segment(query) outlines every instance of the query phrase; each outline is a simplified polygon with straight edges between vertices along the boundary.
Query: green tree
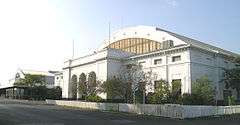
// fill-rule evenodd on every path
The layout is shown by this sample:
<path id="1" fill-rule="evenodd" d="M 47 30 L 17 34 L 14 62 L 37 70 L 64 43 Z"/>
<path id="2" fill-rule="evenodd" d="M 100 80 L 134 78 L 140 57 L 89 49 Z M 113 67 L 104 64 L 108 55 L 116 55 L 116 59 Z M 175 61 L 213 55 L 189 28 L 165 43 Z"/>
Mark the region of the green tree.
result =
<path id="1" fill-rule="evenodd" d="M 97 86 L 96 73 L 93 71 L 91 71 L 88 75 L 88 80 L 87 91 L 87 95 L 89 95 L 96 94 L 97 90 Z"/>
<path id="2" fill-rule="evenodd" d="M 71 82 L 72 86 L 71 84 L 72 97 L 73 99 L 77 99 L 77 76 L 75 75 L 73 75 L 71 79 Z"/>
<path id="3" fill-rule="evenodd" d="M 20 78 L 16 79 L 16 80 L 14 84 L 15 85 L 22 85 L 31 87 L 36 86 L 45 86 L 46 84 L 45 80 L 45 76 L 41 75 L 34 75 L 30 74 L 26 74 L 25 73 L 24 78 Z"/>
<path id="4" fill-rule="evenodd" d="M 173 103 L 179 103 L 177 104 L 182 103 L 181 87 L 181 80 L 174 80 L 173 82 L 172 80 L 171 86 L 172 84 L 172 89 L 170 95 L 170 102 Z"/>
<path id="5" fill-rule="evenodd" d="M 229 88 L 235 89 L 237 93 L 237 99 L 240 99 L 240 68 L 233 68 L 235 69 L 231 69 L 225 70 L 224 75 L 224 77 L 223 82 L 225 83 L 225 87 L 228 89 Z"/>
<path id="6" fill-rule="evenodd" d="M 81 73 L 79 77 L 78 91 L 81 98 L 84 99 L 85 99 L 85 97 L 87 93 L 86 77 L 87 76 L 83 73 Z"/>
<path id="7" fill-rule="evenodd" d="M 108 79 L 107 81 L 103 82 L 103 85 L 102 83 L 101 87 L 103 90 L 103 92 L 107 93 L 107 99 L 123 98 L 124 96 L 124 92 L 123 87 L 120 80 L 115 77 L 111 78 L 113 79 Z"/>
<path id="8" fill-rule="evenodd" d="M 239 56 L 235 58 L 234 61 L 236 64 L 236 66 L 240 66 L 240 56 Z"/>
<path id="9" fill-rule="evenodd" d="M 127 66 L 122 68 L 120 71 L 120 78 L 124 83 L 128 83 L 125 85 L 130 86 L 128 85 L 132 86 L 127 88 L 132 90 L 128 90 L 128 92 L 131 92 L 131 95 L 129 99 L 128 97 L 128 102 L 141 103 L 145 103 L 146 87 L 147 85 L 151 85 L 152 84 L 151 80 L 153 79 L 154 74 L 151 70 L 147 72 L 144 72 L 142 69 L 142 65 L 133 63 L 132 64 L 128 64 Z"/>
<path id="10" fill-rule="evenodd" d="M 160 80 L 156 83 L 155 84 L 155 88 L 154 93 L 148 93 L 147 98 L 147 102 L 153 104 L 161 104 L 169 102 L 169 99 L 170 91 L 168 83 L 164 80 Z"/>
<path id="11" fill-rule="evenodd" d="M 89 96 L 93 96 L 97 95 L 97 94 L 99 90 L 100 84 L 101 86 L 101 81 L 97 81 L 96 73 L 93 71 L 92 71 L 88 74 L 87 89 L 87 98 Z"/>
<path id="12" fill-rule="evenodd" d="M 194 104 L 205 105 L 209 105 L 214 104 L 214 90 L 212 84 L 212 83 L 208 78 L 207 76 L 203 76 L 192 83 L 192 90 L 191 94 L 193 97 L 191 98 L 195 99 L 193 101 Z"/>

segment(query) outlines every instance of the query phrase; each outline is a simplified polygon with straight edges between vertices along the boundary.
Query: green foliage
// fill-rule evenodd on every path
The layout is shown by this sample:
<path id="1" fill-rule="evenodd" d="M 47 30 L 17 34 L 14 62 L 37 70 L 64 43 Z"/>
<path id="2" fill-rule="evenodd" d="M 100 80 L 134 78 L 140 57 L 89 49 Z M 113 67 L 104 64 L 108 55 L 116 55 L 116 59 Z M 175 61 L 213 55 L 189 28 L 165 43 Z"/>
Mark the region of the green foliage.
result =
<path id="1" fill-rule="evenodd" d="M 89 73 L 88 78 L 88 84 L 87 95 L 89 95 L 96 94 L 97 86 L 96 73 L 93 71 Z"/>
<path id="2" fill-rule="evenodd" d="M 199 100 L 201 100 L 201 97 L 199 95 L 192 93 L 193 94 L 184 93 L 182 96 L 182 103 L 185 105 L 199 105 Z"/>
<path id="3" fill-rule="evenodd" d="M 236 64 L 236 66 L 240 66 L 240 56 L 239 56 L 235 58 L 234 61 Z"/>
<path id="4" fill-rule="evenodd" d="M 83 73 L 82 72 L 79 78 L 78 89 L 79 94 L 82 99 L 85 99 L 85 97 L 87 93 L 86 77 L 87 76 Z"/>
<path id="5" fill-rule="evenodd" d="M 26 84 L 25 79 L 21 78 L 19 78 L 15 80 L 14 85 L 19 86 L 28 86 L 28 84 Z"/>
<path id="6" fill-rule="evenodd" d="M 154 104 L 163 104 L 169 102 L 169 97 L 170 93 L 169 86 L 167 82 L 163 80 L 160 80 L 159 83 L 160 84 L 156 86 L 154 93 L 148 93 L 147 98 L 146 96 L 147 100 L 147 103 Z"/>
<path id="7" fill-rule="evenodd" d="M 107 99 L 110 100 L 114 101 L 115 100 L 124 100 L 122 101 L 127 102 L 131 96 L 131 85 L 120 80 L 119 78 L 114 77 L 111 79 L 106 80 L 108 81 L 103 82 L 103 84 L 101 86 L 102 92 L 108 93 L 107 94 Z"/>
<path id="8" fill-rule="evenodd" d="M 228 96 L 228 105 L 236 105 L 236 104 L 235 100 L 233 96 Z"/>
<path id="9" fill-rule="evenodd" d="M 41 75 L 35 75 L 29 74 L 25 74 L 24 78 L 20 78 L 16 79 L 16 83 L 15 81 L 14 85 L 18 85 L 31 86 L 31 87 L 36 86 L 42 86 L 46 85 L 45 78 L 45 76 Z"/>
<path id="10" fill-rule="evenodd" d="M 46 99 L 47 95 L 46 92 L 47 94 L 47 88 L 44 86 L 33 86 L 35 87 L 31 87 L 30 90 L 30 99 L 37 100 L 42 100 Z"/>
<path id="11" fill-rule="evenodd" d="M 181 86 L 181 81 L 179 80 L 174 80 L 176 81 L 172 81 L 171 85 L 172 83 L 172 91 L 171 91 L 169 100 L 171 103 L 180 104 L 182 103 Z"/>
<path id="12" fill-rule="evenodd" d="M 183 104 L 200 105 L 213 105 L 214 103 L 214 92 L 213 88 L 211 84 L 211 81 L 207 78 L 209 77 L 203 76 L 205 77 L 202 77 L 193 82 L 192 86 L 192 90 L 191 94 L 184 94 L 183 97 Z"/>
<path id="13" fill-rule="evenodd" d="M 110 99 L 118 98 L 122 98 L 124 97 L 124 93 L 122 84 L 121 84 L 120 80 L 114 77 L 114 78 L 108 80 L 104 82 L 103 83 L 102 85 L 103 91 L 107 93 L 107 98 Z"/>
<path id="14" fill-rule="evenodd" d="M 72 93 L 72 97 L 73 99 L 77 99 L 77 76 L 75 75 L 73 75 L 71 81 L 71 85 L 72 83 L 71 87 Z"/>
<path id="15" fill-rule="evenodd" d="M 134 103 L 138 103 L 142 104 L 143 102 L 143 90 L 141 89 L 137 89 L 139 90 L 136 90 L 134 94 L 135 94 L 135 98 Z"/>
<path id="16" fill-rule="evenodd" d="M 52 99 L 56 100 L 57 99 L 58 100 L 62 98 L 62 91 L 61 87 L 58 86 L 50 89 L 47 89 L 47 92 L 46 99 Z"/>
<path id="17" fill-rule="evenodd" d="M 33 86 L 35 87 L 30 87 L 26 90 L 27 92 L 27 97 L 25 97 L 25 99 L 38 100 L 53 99 L 61 99 L 62 93 L 62 91 L 60 87 L 48 88 L 45 87 L 47 86 Z"/>
<path id="18" fill-rule="evenodd" d="M 102 102 L 103 100 L 103 99 L 95 94 L 90 95 L 86 96 L 86 101 L 95 102 Z"/>
<path id="19" fill-rule="evenodd" d="M 223 82 L 224 82 L 226 86 L 224 86 L 228 89 L 229 88 L 235 89 L 237 92 L 237 98 L 240 99 L 240 68 L 235 68 L 233 69 L 225 70 L 224 75 L 224 77 Z"/>

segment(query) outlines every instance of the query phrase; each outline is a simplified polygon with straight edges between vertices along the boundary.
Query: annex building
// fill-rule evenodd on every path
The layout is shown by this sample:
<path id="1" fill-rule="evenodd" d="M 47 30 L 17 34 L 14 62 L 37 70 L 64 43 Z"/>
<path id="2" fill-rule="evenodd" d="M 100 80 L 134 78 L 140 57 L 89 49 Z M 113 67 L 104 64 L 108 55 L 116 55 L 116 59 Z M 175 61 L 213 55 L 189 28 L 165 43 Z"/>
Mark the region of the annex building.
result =
<path id="1" fill-rule="evenodd" d="M 85 56 L 64 62 L 63 73 L 63 84 L 61 85 L 63 92 L 62 98 L 72 98 L 71 78 L 74 78 L 78 80 L 81 73 L 88 75 L 89 72 L 94 71 L 99 81 L 104 81 L 108 78 L 119 75 L 119 70 L 127 64 L 133 62 L 141 64 L 145 72 L 150 70 L 157 75 L 151 80 L 153 84 L 152 87 L 154 87 L 154 83 L 161 79 L 166 80 L 169 84 L 175 80 L 181 81 L 181 93 L 191 93 L 191 86 L 193 81 L 203 76 L 207 76 L 211 80 L 216 91 L 216 97 L 219 101 L 223 99 L 225 89 L 225 85 L 220 82 L 222 78 L 224 70 L 222 69 L 228 69 L 236 67 L 232 60 L 235 57 L 239 55 L 223 49 L 189 38 L 160 28 L 148 26 L 138 26 L 134 27 L 129 27 L 121 29 L 111 34 L 110 39 L 104 41 L 100 47 L 93 53 Z M 101 94 L 102 98 L 106 98 L 106 94 Z M 232 95 L 235 95 L 234 90 Z"/>

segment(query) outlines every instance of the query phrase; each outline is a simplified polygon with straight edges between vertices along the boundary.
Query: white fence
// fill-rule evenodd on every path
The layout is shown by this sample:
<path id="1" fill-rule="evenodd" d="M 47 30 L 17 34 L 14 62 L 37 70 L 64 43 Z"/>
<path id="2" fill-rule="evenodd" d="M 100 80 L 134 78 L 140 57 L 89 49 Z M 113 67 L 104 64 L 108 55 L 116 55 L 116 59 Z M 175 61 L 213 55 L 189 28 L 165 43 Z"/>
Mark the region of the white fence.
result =
<path id="1" fill-rule="evenodd" d="M 158 116 L 159 116 L 182 119 L 187 118 L 191 118 L 207 116 L 219 115 L 230 114 L 240 113 L 240 105 L 236 106 L 198 106 L 184 105 L 166 104 L 162 105 L 144 104 L 134 104 L 114 103 L 103 103 L 89 102 L 73 101 L 53 100 L 46 100 L 47 104 L 52 104 L 56 105 L 69 106 L 82 108 L 109 111 L 113 111 L 124 112 L 142 114 Z"/>

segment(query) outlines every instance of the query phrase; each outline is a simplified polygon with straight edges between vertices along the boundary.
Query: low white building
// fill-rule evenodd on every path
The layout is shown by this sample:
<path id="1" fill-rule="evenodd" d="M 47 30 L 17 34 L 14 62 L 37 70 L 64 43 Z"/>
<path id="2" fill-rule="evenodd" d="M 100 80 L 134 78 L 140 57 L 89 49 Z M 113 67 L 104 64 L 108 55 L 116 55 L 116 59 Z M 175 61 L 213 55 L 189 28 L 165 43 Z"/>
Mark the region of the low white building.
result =
<path id="1" fill-rule="evenodd" d="M 64 84 L 63 79 L 63 72 L 61 71 L 57 71 L 53 73 L 54 75 L 54 86 L 61 86 L 59 87 L 63 86 L 63 82 Z"/>
<path id="2" fill-rule="evenodd" d="M 170 83 L 175 80 L 179 80 L 182 84 L 181 89 L 181 93 L 191 93 L 191 85 L 193 81 L 203 76 L 207 76 L 213 82 L 215 90 L 217 91 L 216 96 L 219 101 L 223 99 L 224 84 L 220 82 L 222 78 L 224 68 L 228 69 L 236 67 L 232 60 L 232 59 L 239 55 L 226 50 L 183 36 L 156 27 L 144 26 L 135 26 L 137 27 L 132 27 L 121 29 L 111 34 L 110 40 L 106 40 L 94 53 L 89 55 L 64 62 L 63 73 L 63 83 L 61 86 L 63 90 L 63 98 L 72 98 L 71 78 L 76 76 L 78 80 L 81 73 L 87 74 L 92 71 L 96 72 L 97 80 L 104 81 L 108 78 L 119 75 L 119 70 L 127 63 L 134 61 L 140 63 L 143 67 L 144 71 L 148 71 L 150 70 L 158 75 L 151 81 L 154 83 L 161 79 L 163 79 Z"/>

